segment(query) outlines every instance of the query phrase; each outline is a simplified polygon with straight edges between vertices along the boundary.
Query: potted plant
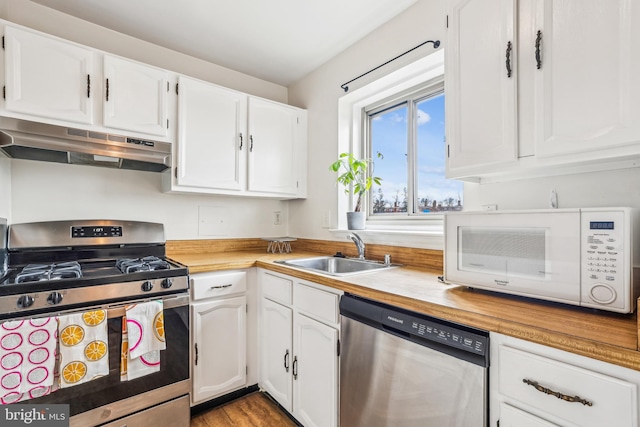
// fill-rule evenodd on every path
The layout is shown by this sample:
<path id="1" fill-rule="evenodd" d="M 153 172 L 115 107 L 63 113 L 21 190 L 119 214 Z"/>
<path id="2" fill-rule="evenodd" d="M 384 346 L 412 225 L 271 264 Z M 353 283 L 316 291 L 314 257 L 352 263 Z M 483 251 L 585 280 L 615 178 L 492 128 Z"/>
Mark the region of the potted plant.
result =
<path id="1" fill-rule="evenodd" d="M 374 162 L 371 158 L 363 159 L 358 159 L 351 153 L 341 153 L 336 161 L 330 165 L 330 169 L 334 172 L 338 173 L 337 182 L 345 187 L 345 194 L 351 194 L 356 197 L 355 207 L 353 212 L 347 212 L 347 221 L 348 229 L 353 230 L 360 230 L 365 228 L 366 212 L 362 212 L 362 205 L 363 195 L 368 191 L 374 183 L 381 185 L 382 178 L 373 176 Z M 383 155 L 378 152 L 377 157 L 382 159 Z M 369 168 L 370 172 L 366 173 Z"/>

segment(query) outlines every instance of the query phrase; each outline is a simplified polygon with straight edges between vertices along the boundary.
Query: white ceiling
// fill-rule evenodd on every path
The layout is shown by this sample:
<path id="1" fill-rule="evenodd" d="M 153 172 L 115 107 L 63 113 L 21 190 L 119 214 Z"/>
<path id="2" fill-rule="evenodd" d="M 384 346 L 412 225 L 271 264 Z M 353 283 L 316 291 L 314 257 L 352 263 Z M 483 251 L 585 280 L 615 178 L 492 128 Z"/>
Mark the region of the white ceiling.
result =
<path id="1" fill-rule="evenodd" d="M 304 76 L 413 4 L 418 0 L 64 0 L 32 0 L 35 2 L 107 28 L 269 81 L 286 86 Z"/>

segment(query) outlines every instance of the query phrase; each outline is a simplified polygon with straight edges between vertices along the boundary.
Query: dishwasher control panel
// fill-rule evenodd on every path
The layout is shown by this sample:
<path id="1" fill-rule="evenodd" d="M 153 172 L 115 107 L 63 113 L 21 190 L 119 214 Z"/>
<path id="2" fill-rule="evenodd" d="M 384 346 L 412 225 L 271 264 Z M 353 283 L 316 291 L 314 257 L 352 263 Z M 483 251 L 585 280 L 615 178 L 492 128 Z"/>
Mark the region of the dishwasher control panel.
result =
<path id="1" fill-rule="evenodd" d="M 488 350 L 488 337 L 465 330 L 458 326 L 451 325 L 438 319 L 412 315 L 392 309 L 382 308 L 382 323 L 391 328 L 407 333 L 416 337 L 427 339 L 431 341 L 440 342 L 448 346 L 456 348 L 481 355 L 485 355 Z"/>

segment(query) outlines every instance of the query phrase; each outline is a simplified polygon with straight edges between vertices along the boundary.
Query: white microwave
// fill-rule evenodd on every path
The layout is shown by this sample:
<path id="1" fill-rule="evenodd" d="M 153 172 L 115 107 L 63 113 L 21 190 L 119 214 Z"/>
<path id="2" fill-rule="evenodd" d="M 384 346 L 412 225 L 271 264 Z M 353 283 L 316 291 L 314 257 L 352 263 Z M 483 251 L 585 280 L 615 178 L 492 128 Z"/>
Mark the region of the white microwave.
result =
<path id="1" fill-rule="evenodd" d="M 470 287 L 623 313 L 634 312 L 639 292 L 640 274 L 634 274 L 634 266 L 638 265 L 640 250 L 634 250 L 634 245 L 640 244 L 637 237 L 640 230 L 637 211 L 631 208 L 590 208 L 586 209 L 568 209 L 447 213 L 445 217 L 445 281 Z"/>

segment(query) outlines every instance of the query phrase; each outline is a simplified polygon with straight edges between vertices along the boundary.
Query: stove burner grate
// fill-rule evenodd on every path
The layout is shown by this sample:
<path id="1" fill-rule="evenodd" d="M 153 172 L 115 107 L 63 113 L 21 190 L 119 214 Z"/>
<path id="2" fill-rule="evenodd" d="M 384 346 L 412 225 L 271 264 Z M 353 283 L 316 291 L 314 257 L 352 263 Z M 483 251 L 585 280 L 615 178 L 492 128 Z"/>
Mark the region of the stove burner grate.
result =
<path id="1" fill-rule="evenodd" d="M 116 262 L 116 268 L 123 273 L 127 274 L 144 271 L 166 270 L 170 269 L 170 264 L 167 262 L 155 256 L 149 256 L 147 257 L 139 258 L 121 259 Z"/>
<path id="2" fill-rule="evenodd" d="M 31 282 L 75 278 L 82 278 L 82 272 L 80 264 L 77 262 L 63 262 L 65 263 L 49 264 L 30 264 L 24 267 L 22 271 L 16 276 L 15 283 Z"/>

